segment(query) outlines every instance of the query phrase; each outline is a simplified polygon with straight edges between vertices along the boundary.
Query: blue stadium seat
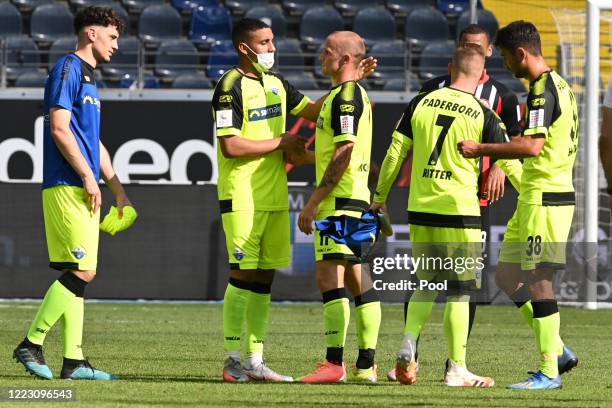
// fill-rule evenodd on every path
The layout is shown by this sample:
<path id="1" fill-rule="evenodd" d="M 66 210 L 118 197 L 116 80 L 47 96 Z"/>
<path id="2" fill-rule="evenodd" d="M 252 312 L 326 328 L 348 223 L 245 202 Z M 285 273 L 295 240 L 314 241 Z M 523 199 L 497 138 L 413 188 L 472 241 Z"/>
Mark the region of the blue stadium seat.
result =
<path id="1" fill-rule="evenodd" d="M 404 17 L 410 13 L 413 9 L 421 7 L 435 7 L 436 3 L 434 2 L 437 0 L 386 0 L 386 6 L 395 16 L 400 17 Z"/>
<path id="2" fill-rule="evenodd" d="M 125 75 L 119 82 L 118 84 L 120 88 L 137 89 L 137 76 Z M 144 81 L 144 88 L 151 89 L 155 89 L 160 87 L 159 80 L 158 78 L 151 74 L 145 74 L 143 79 Z"/>
<path id="3" fill-rule="evenodd" d="M 448 73 L 448 64 L 452 58 L 456 48 L 455 42 L 448 40 L 446 41 L 433 42 L 426 45 L 421 53 L 419 65 L 418 69 L 420 78 L 425 79 L 430 79 L 434 77 L 444 75 Z"/>
<path id="4" fill-rule="evenodd" d="M 388 80 L 387 80 L 384 85 L 383 90 L 388 91 L 400 91 L 402 92 L 407 91 L 406 82 L 405 78 L 392 78 Z"/>
<path id="5" fill-rule="evenodd" d="M 313 7 L 319 7 L 327 5 L 327 0 L 281 0 L 281 4 L 287 15 L 292 16 L 299 16 L 303 15 L 306 10 Z"/>
<path id="6" fill-rule="evenodd" d="M 217 79 L 223 75 L 226 71 L 234 66 L 238 64 L 238 56 L 231 41 L 220 41 L 212 45 L 206 71 L 209 78 Z"/>
<path id="7" fill-rule="evenodd" d="M 277 69 L 284 75 L 295 73 L 304 73 L 304 68 L 305 64 L 304 55 L 302 51 L 298 39 L 282 39 L 274 43 L 277 50 Z"/>
<path id="8" fill-rule="evenodd" d="M 387 9 L 382 6 L 363 8 L 356 14 L 353 25 L 353 31 L 359 34 L 365 41 L 368 46 L 377 42 L 392 41 L 395 39 L 395 21 L 392 15 Z"/>
<path id="9" fill-rule="evenodd" d="M 217 41 L 222 41 L 231 40 L 232 20 L 229 10 L 221 6 L 216 7 L 200 7 L 194 10 L 192 16 L 189 37 L 199 48 L 207 48 Z"/>
<path id="10" fill-rule="evenodd" d="M 37 45 L 32 39 L 24 35 L 20 35 L 18 36 L 12 36 L 5 38 L 6 58 L 7 63 L 6 68 L 7 79 L 11 80 L 15 79 L 19 74 L 30 71 L 37 71 L 40 66 L 40 53 Z"/>
<path id="11" fill-rule="evenodd" d="M 441 12 L 447 16 L 447 18 L 452 18 L 456 17 L 462 13 L 467 10 L 469 13 L 470 7 L 470 0 L 437 0 L 437 7 Z M 477 8 L 482 8 L 482 4 L 480 0 L 477 0 Z"/>
<path id="12" fill-rule="evenodd" d="M 152 5 L 161 5 L 166 2 L 163 0 L 121 0 L 122 3 L 128 12 L 128 13 L 138 15 L 148 7 Z"/>
<path id="13" fill-rule="evenodd" d="M 323 42 L 330 33 L 344 29 L 344 23 L 341 15 L 332 6 L 325 6 L 321 7 L 315 7 L 306 11 L 302 17 L 299 30 L 300 31 L 299 38 L 308 48 L 313 49 L 317 47 Z"/>
<path id="14" fill-rule="evenodd" d="M 436 41 L 443 41 L 449 39 L 449 27 L 448 22 L 443 14 L 436 9 L 428 7 L 423 7 L 412 10 L 405 19 L 405 39 L 415 51 L 422 49 L 424 45 Z"/>
<path id="15" fill-rule="evenodd" d="M 122 34 L 122 36 L 130 35 L 132 31 L 130 25 L 130 21 L 129 14 L 121 4 L 117 2 L 113 2 L 107 5 L 111 7 L 116 13 L 118 17 L 123 23 L 125 28 Z"/>
<path id="16" fill-rule="evenodd" d="M 21 34 L 22 25 L 21 14 L 17 8 L 12 4 L 8 2 L 2 2 L 0 5 L 0 39 L 5 37 L 17 35 Z"/>
<path id="17" fill-rule="evenodd" d="M 72 35 L 73 36 L 62 37 L 55 40 L 52 45 L 49 51 L 49 62 L 48 66 L 50 70 L 60 58 L 67 54 L 76 50 L 78 40 L 76 36 Z"/>
<path id="18" fill-rule="evenodd" d="M 172 84 L 172 88 L 179 89 L 212 89 L 212 83 L 207 77 L 202 74 L 184 74 L 179 76 L 174 80 Z"/>
<path id="19" fill-rule="evenodd" d="M 181 18 L 178 12 L 169 5 L 164 4 L 162 5 L 152 5 L 143 10 L 139 19 L 139 37 L 146 45 L 156 47 L 163 41 L 167 40 L 180 38 L 181 34 Z"/>
<path id="20" fill-rule="evenodd" d="M 114 0 L 69 0 L 69 4 L 74 8 L 72 9 L 79 9 L 90 6 L 103 6 L 107 7 L 111 5 L 113 1 Z"/>
<path id="21" fill-rule="evenodd" d="M 231 10 L 232 15 L 237 16 L 243 16 L 249 10 L 255 7 L 267 5 L 269 3 L 265 0 L 225 0 L 225 6 Z"/>
<path id="22" fill-rule="evenodd" d="M 308 72 L 303 72 L 300 74 L 295 73 L 284 76 L 285 79 L 294 87 L 299 90 L 318 90 L 319 88 L 317 82 L 314 77 L 312 73 Z"/>
<path id="23" fill-rule="evenodd" d="M 353 16 L 360 10 L 364 8 L 372 6 L 372 0 L 334 0 L 334 6 L 340 11 L 342 15 L 348 17 Z"/>
<path id="24" fill-rule="evenodd" d="M 17 6 L 19 10 L 23 13 L 28 13 L 30 12 L 37 7 L 42 4 L 49 4 L 54 3 L 54 0 L 12 0 L 12 3 Z"/>
<path id="25" fill-rule="evenodd" d="M 25 72 L 19 75 L 16 79 L 15 83 L 15 87 L 32 88 L 44 88 L 45 84 L 48 74 L 43 72 L 37 71 L 32 71 L 28 72 Z"/>
<path id="26" fill-rule="evenodd" d="M 134 36 L 121 36 L 119 39 L 119 49 L 113 56 L 110 63 L 101 64 L 101 69 L 104 77 L 116 80 L 125 76 L 126 74 L 133 77 L 137 75 L 138 67 L 138 56 L 141 45 L 140 40 Z"/>
<path id="27" fill-rule="evenodd" d="M 32 14 L 30 24 L 30 29 L 31 37 L 39 43 L 51 43 L 61 37 L 74 35 L 73 20 L 73 16 L 66 4 L 62 3 L 54 3 L 52 4 L 44 4 L 37 7 Z"/>
<path id="28" fill-rule="evenodd" d="M 193 10 L 199 7 L 216 7 L 220 4 L 218 0 L 171 0 L 171 3 L 174 8 L 182 14 L 192 14 Z"/>
<path id="29" fill-rule="evenodd" d="M 259 19 L 272 27 L 275 38 L 283 38 L 286 36 L 287 24 L 286 20 L 280 7 L 273 5 L 268 5 L 264 6 L 259 6 L 251 9 L 246 12 L 245 17 Z"/>
<path id="30" fill-rule="evenodd" d="M 484 26 L 489 34 L 492 42 L 499 28 L 499 24 L 496 18 L 493 13 L 487 10 L 481 9 L 477 9 L 477 18 L 478 24 Z M 466 27 L 470 24 L 470 19 L 469 10 L 462 12 L 457 21 L 456 29 L 457 35 Z"/>
<path id="31" fill-rule="evenodd" d="M 155 57 L 155 74 L 162 79 L 168 79 L 172 80 L 182 74 L 192 74 L 197 73 L 199 62 L 199 56 L 195 47 L 192 42 L 187 39 L 182 38 L 180 39 L 164 41 L 157 50 Z"/>
<path id="32" fill-rule="evenodd" d="M 408 69 L 406 62 L 407 53 L 406 52 L 405 43 L 400 40 L 376 43 L 371 49 L 369 54 L 378 59 L 378 66 L 376 70 L 370 78 L 376 83 L 384 82 L 394 78 L 405 78 L 406 72 Z"/>

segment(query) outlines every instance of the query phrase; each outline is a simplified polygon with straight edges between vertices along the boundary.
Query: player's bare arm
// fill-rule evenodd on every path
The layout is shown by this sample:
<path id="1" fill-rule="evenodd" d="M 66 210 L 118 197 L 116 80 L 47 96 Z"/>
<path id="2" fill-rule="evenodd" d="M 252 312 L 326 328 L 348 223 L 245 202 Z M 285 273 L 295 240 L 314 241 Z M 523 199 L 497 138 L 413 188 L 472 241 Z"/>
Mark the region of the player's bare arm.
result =
<path id="1" fill-rule="evenodd" d="M 308 202 L 303 209 L 299 216 L 298 225 L 301 231 L 307 234 L 311 234 L 313 230 L 312 225 L 320 203 L 324 199 L 330 194 L 339 182 L 350 163 L 354 142 L 342 142 L 337 145 L 334 155 L 331 160 L 319 185 L 312 194 Z"/>
<path id="2" fill-rule="evenodd" d="M 227 136 L 219 138 L 221 150 L 224 156 L 228 158 L 249 157 L 255 157 L 278 150 L 289 151 L 293 149 L 304 148 L 305 140 L 297 135 L 286 133 L 280 137 L 267 140 L 251 140 L 238 136 Z"/>
<path id="3" fill-rule="evenodd" d="M 97 212 L 101 205 L 101 193 L 98 184 L 98 180 L 96 180 L 93 173 L 81 151 L 74 135 L 70 129 L 71 112 L 65 109 L 57 108 L 50 109 L 50 125 L 51 133 L 56 145 L 63 156 L 74 170 L 81 177 L 86 194 L 89 207 L 92 212 Z"/>
<path id="4" fill-rule="evenodd" d="M 127 195 L 119 179 L 116 174 L 111 162 L 110 156 L 104 145 L 100 142 L 100 168 L 102 177 L 106 184 L 113 194 L 115 196 L 119 218 L 121 218 L 123 214 L 123 207 L 128 206 L 133 206 Z"/>
<path id="5" fill-rule="evenodd" d="M 502 159 L 517 159 L 522 158 L 535 157 L 539 155 L 545 143 L 545 137 L 531 136 L 515 137 L 508 143 L 478 143 L 472 140 L 463 140 L 458 143 L 458 150 L 465 158 L 475 158 L 485 156 L 489 156 Z"/>

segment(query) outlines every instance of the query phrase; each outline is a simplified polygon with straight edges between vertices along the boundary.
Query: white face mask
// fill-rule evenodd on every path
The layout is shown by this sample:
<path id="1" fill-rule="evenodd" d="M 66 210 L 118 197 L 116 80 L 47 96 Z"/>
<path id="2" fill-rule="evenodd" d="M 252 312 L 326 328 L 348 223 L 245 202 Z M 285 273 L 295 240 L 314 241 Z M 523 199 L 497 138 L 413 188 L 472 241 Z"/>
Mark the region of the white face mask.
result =
<path id="1" fill-rule="evenodd" d="M 268 72 L 274 65 L 275 61 L 273 52 L 263 53 L 258 54 L 253 51 L 249 46 L 245 44 L 246 47 L 257 56 L 257 62 L 251 61 L 254 67 L 257 71 L 261 73 Z"/>

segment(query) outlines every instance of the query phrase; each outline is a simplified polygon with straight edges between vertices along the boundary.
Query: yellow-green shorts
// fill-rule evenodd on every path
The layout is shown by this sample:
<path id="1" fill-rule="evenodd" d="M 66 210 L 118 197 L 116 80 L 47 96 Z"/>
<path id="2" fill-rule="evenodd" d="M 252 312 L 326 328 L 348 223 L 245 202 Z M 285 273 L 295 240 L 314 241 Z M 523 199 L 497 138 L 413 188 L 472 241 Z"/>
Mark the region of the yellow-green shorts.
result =
<path id="1" fill-rule="evenodd" d="M 334 260 L 348 261 L 354 263 L 360 263 L 361 261 L 351 250 L 349 247 L 343 244 L 337 243 L 329 237 L 321 236 L 319 231 L 315 229 L 315 240 L 314 244 L 315 250 L 315 261 Z M 317 220 L 322 220 L 328 217 L 345 215 L 357 218 L 362 216 L 362 212 L 343 210 L 322 210 L 317 215 Z"/>
<path id="2" fill-rule="evenodd" d="M 230 266 L 231 270 L 262 269 L 276 269 L 289 267 L 291 262 L 290 223 L 288 210 L 276 211 L 268 211 L 240 210 L 222 213 L 222 221 L 225 234 Z"/>
<path id="3" fill-rule="evenodd" d="M 508 223 L 498 261 L 503 262 L 520 264 L 522 270 L 530 271 L 540 267 L 546 267 L 556 269 L 564 268 L 566 261 L 565 254 L 567 241 L 571 227 L 575 205 L 551 205 L 547 206 L 526 203 L 519 201 L 515 212 Z"/>
<path id="4" fill-rule="evenodd" d="M 479 289 L 481 285 L 481 274 L 484 263 L 482 251 L 483 246 L 481 229 L 437 227 L 410 224 L 410 239 L 412 243 L 412 257 L 420 260 L 418 266 L 416 264 L 416 275 L 419 280 L 425 280 L 438 283 L 446 282 L 449 290 L 455 292 L 461 292 Z"/>
<path id="5" fill-rule="evenodd" d="M 96 271 L 99 237 L 99 231 L 100 211 L 93 214 L 88 210 L 87 197 L 84 189 L 80 187 L 63 185 L 43 189 L 43 209 L 46 235 L 49 257 L 50 267 L 59 270 Z"/>

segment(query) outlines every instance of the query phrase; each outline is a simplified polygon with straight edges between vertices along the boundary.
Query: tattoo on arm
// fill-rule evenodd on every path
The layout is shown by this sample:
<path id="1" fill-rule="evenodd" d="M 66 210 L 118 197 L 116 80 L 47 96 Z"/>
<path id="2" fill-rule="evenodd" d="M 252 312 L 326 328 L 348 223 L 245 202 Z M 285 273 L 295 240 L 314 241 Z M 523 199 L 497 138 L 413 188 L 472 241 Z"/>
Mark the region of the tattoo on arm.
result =
<path id="1" fill-rule="evenodd" d="M 337 148 L 332 159 L 329 164 L 319 185 L 319 188 L 334 187 L 337 185 L 348 166 L 349 165 L 353 148 L 353 143 L 345 144 Z"/>

